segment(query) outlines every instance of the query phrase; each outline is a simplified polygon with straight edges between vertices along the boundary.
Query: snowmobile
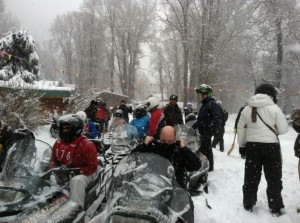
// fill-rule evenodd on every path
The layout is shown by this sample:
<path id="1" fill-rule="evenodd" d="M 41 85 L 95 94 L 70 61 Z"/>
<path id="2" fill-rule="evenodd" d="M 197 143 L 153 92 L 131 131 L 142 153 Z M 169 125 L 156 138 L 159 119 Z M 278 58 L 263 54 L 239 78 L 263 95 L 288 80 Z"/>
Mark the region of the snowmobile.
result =
<path id="1" fill-rule="evenodd" d="M 206 156 L 205 156 L 199 151 L 200 145 L 200 135 L 199 135 L 197 130 L 193 129 L 190 125 L 186 124 L 184 125 L 178 125 L 174 126 L 174 127 L 176 131 L 176 140 L 178 140 L 183 139 L 185 142 L 187 147 L 191 149 L 201 160 L 202 165 L 200 169 L 200 170 L 193 172 L 187 172 L 186 175 L 186 181 L 188 188 L 192 195 L 193 194 L 198 194 L 194 192 L 198 192 L 201 193 L 201 187 L 203 187 L 203 189 L 207 194 L 208 192 L 208 178 L 209 162 Z"/>
<path id="2" fill-rule="evenodd" d="M 186 222 L 193 223 L 194 221 L 193 206 L 191 198 L 188 192 L 180 186 L 176 180 L 173 166 L 167 159 L 159 155 L 150 153 L 133 153 L 123 158 L 119 163 L 115 169 L 112 182 L 107 192 L 107 202 L 103 204 L 99 215 L 94 217 L 90 222 L 91 223 L 167 223 L 171 222 L 180 223 Z"/>
<path id="3" fill-rule="evenodd" d="M 52 121 L 50 128 L 50 133 L 53 138 L 58 138 L 58 133 L 59 129 L 58 122 L 59 117 L 57 116 L 53 116 Z"/>
<path id="4" fill-rule="evenodd" d="M 114 170 L 112 182 L 107 192 L 106 201 L 101 207 L 100 214 L 91 220 L 91 223 L 121 223 L 162 223 L 173 222 L 177 223 L 186 222 L 194 222 L 193 207 L 190 193 L 179 185 L 175 177 L 175 173 L 173 165 L 165 158 L 156 154 L 148 153 L 133 153 L 122 158 Z M 207 187 L 207 174 L 209 167 L 209 163 L 206 157 L 201 158 L 202 165 L 201 170 L 186 174 L 187 185 L 192 189 L 192 184 L 200 183 Z M 199 145 L 199 141 L 194 131 L 191 127 L 183 125 L 175 127 L 177 131 L 177 139 L 185 137 L 187 145 L 196 153 Z"/>
<path id="5" fill-rule="evenodd" d="M 79 169 L 75 168 L 55 168 L 47 171 L 47 167 L 52 150 L 50 145 L 31 136 L 25 135 L 23 139 L 16 141 L 8 151 L 3 170 L 0 174 L 0 222 L 86 222 L 96 214 L 104 198 L 104 193 L 106 186 L 109 186 L 109 182 L 112 175 L 111 166 L 107 166 L 100 156 L 97 177 L 90 184 L 86 190 L 85 209 L 83 210 L 81 206 L 74 202 L 69 198 L 68 183 L 71 177 L 79 173 Z"/>

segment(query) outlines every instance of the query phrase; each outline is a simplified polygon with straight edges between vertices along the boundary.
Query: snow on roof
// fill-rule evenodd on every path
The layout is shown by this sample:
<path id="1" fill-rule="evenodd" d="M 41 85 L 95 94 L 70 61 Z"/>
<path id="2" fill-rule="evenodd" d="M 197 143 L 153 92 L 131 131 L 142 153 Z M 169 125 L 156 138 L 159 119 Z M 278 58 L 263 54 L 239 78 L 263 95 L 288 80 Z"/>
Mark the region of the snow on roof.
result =
<path id="1" fill-rule="evenodd" d="M 64 86 L 59 86 L 61 85 L 59 81 L 49 81 L 45 80 L 35 81 L 32 83 L 26 83 L 22 78 L 18 76 L 14 76 L 14 77 L 7 81 L 4 81 L 0 80 L 0 87 L 4 87 L 16 89 L 28 89 L 45 90 L 70 91 L 74 91 L 75 89 L 75 85 L 73 84 L 64 84 Z"/>

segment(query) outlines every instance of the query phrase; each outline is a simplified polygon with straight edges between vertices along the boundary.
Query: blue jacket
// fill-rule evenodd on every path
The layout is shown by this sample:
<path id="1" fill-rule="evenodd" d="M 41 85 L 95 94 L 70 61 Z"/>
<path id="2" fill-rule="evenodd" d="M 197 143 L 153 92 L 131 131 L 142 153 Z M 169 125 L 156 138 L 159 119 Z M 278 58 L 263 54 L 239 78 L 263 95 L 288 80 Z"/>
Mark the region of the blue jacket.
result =
<path id="1" fill-rule="evenodd" d="M 136 127 L 138 132 L 138 138 L 140 138 L 145 137 L 147 132 L 150 118 L 147 114 L 142 117 L 138 119 L 137 118 L 133 118 L 130 122 L 129 124 L 130 124 Z"/>
<path id="2" fill-rule="evenodd" d="M 197 125 L 200 135 L 204 135 L 208 134 L 215 135 L 219 133 L 221 128 L 222 118 L 222 112 L 220 107 L 216 102 L 214 98 L 208 97 L 209 98 L 205 98 L 202 102 L 202 105 L 199 110 L 197 118 Z"/>
<path id="3" fill-rule="evenodd" d="M 95 125 L 94 122 L 89 119 L 88 118 L 87 123 L 89 127 L 88 132 L 89 134 L 89 138 L 94 139 L 97 137 L 97 130 Z"/>

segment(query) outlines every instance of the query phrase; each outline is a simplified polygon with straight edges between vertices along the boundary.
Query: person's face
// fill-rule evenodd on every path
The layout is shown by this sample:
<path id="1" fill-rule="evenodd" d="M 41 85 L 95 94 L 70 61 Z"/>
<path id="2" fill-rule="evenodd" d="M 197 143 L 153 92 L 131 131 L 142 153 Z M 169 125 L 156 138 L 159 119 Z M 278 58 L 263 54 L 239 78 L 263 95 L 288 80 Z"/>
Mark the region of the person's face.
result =
<path id="1" fill-rule="evenodd" d="M 171 99 L 170 102 L 171 105 L 174 105 L 178 102 L 174 99 Z"/>
<path id="2" fill-rule="evenodd" d="M 63 132 L 67 132 L 71 130 L 72 128 L 72 126 L 66 125 L 64 126 L 62 126 L 62 130 Z"/>
<path id="3" fill-rule="evenodd" d="M 165 144 L 174 144 L 175 142 L 175 138 L 174 131 L 162 131 L 161 135 L 160 136 L 160 143 Z"/>
<path id="4" fill-rule="evenodd" d="M 201 101 L 202 101 L 207 98 L 207 94 L 202 94 L 201 92 L 200 97 Z"/>

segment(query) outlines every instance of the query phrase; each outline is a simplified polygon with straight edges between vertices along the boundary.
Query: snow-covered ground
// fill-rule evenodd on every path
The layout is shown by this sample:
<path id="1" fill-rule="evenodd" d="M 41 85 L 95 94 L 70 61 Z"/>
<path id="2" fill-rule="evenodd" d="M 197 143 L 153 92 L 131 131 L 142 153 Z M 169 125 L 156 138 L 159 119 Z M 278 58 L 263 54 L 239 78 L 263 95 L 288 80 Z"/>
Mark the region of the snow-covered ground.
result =
<path id="1" fill-rule="evenodd" d="M 224 138 L 225 144 L 225 152 L 220 152 L 218 148 L 213 151 L 215 160 L 214 171 L 209 173 L 209 193 L 198 196 L 193 198 L 195 209 L 195 223 L 233 223 L 237 222 L 242 223 L 264 223 L 268 222 L 281 223 L 296 223 L 300 222 L 300 213 L 296 213 L 296 208 L 300 206 L 300 185 L 297 168 L 299 159 L 295 157 L 293 148 L 297 133 L 290 127 L 289 132 L 284 135 L 280 136 L 283 160 L 283 187 L 282 194 L 285 207 L 283 210 L 284 214 L 278 218 L 271 215 L 268 207 L 266 193 L 266 182 L 264 176 L 262 176 L 258 192 L 258 201 L 252 213 L 245 211 L 242 202 L 242 189 L 244 174 L 244 164 L 245 160 L 241 159 L 238 150 L 238 144 L 235 144 L 235 148 L 229 157 L 227 151 L 233 142 L 234 135 L 233 128 L 236 114 L 230 115 L 226 125 L 226 130 Z M 37 139 L 43 140 L 52 145 L 56 141 L 50 135 L 49 129 L 51 125 L 40 127 L 35 133 Z M 210 210 L 206 204 L 206 199 L 211 208 Z"/>

